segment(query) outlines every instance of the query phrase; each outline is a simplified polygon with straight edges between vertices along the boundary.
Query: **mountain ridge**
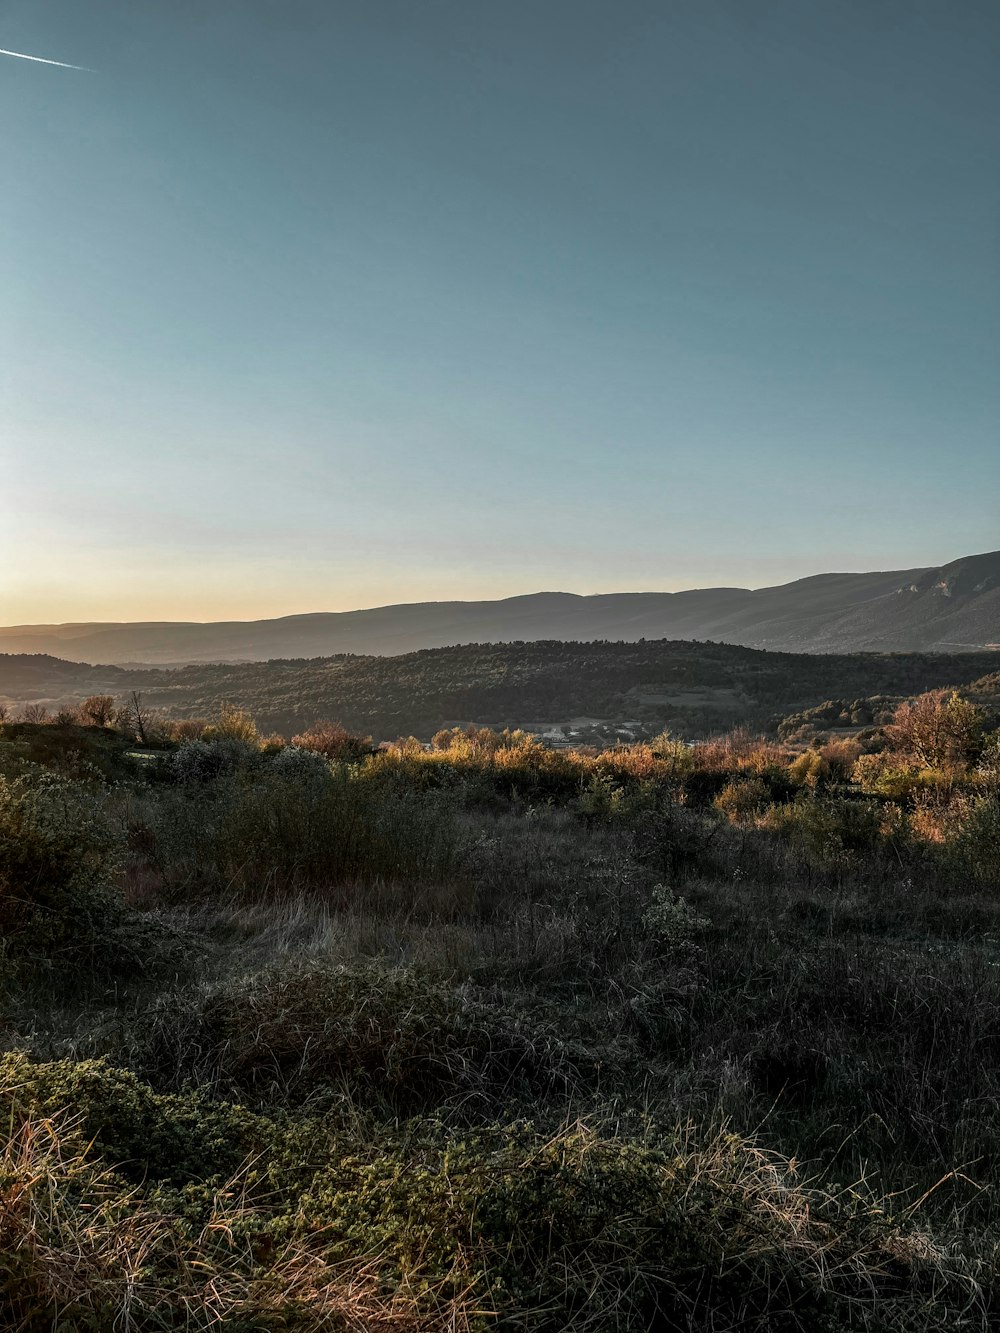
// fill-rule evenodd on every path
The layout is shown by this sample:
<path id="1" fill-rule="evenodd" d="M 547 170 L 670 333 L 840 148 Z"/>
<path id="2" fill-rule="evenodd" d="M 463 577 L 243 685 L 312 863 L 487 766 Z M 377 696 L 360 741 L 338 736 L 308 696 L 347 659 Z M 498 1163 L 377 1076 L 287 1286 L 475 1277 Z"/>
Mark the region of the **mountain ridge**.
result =
<path id="1" fill-rule="evenodd" d="M 168 665 L 317 657 L 341 653 L 394 656 L 423 649 L 473 643 L 662 639 L 717 641 L 747 647 L 807 653 L 873 651 L 952 651 L 987 648 L 1000 643 L 1000 551 L 961 558 L 942 566 L 889 571 L 821 573 L 760 589 L 721 587 L 663 592 L 574 593 L 546 591 L 493 600 L 416 602 L 342 612 L 310 612 L 250 621 L 71 622 L 64 625 L 23 625 L 0 627 L 0 653 L 45 653 L 90 663 Z"/>

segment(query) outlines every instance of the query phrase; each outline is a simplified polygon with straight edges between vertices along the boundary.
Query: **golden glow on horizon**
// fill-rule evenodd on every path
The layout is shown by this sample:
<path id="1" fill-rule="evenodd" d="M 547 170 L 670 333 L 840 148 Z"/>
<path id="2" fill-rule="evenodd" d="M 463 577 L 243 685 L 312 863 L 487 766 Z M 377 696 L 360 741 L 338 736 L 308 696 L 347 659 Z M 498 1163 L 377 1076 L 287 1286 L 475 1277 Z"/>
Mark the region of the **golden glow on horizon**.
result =
<path id="1" fill-rule="evenodd" d="M 342 612 L 415 602 L 491 600 L 543 591 L 594 592 L 631 591 L 617 582 L 601 586 L 532 586 L 526 581 L 458 580 L 432 580 L 336 584 L 330 582 L 306 594 L 302 588 L 265 590 L 260 588 L 231 589 L 193 596 L 189 590 L 109 589 L 106 595 L 95 596 L 92 590 L 23 590 L 13 594 L 0 591 L 0 622 L 3 626 L 94 622 L 169 621 L 201 622 L 264 619 L 317 612 Z M 639 590 L 676 591 L 660 584 Z"/>
<path id="2" fill-rule="evenodd" d="M 175 569 L 154 573 L 142 568 L 114 579 L 87 577 L 85 556 L 73 577 L 0 577 L 0 626 L 102 622 L 169 621 L 198 622 L 265 619 L 318 612 L 342 612 L 415 602 L 491 600 L 546 591 L 586 594 L 651 591 L 670 592 L 718 586 L 765 587 L 832 570 L 889 567 L 882 563 L 833 558 L 823 566 L 806 569 L 790 567 L 786 560 L 761 561 L 734 576 L 731 570 L 707 566 L 678 568 L 677 577 L 667 579 L 646 568 L 629 575 L 595 578 L 591 570 L 547 574 L 510 568 L 487 576 L 434 569 L 412 572 L 400 578 L 394 572 L 298 571 L 231 567 L 211 572 L 193 571 L 187 580 Z"/>

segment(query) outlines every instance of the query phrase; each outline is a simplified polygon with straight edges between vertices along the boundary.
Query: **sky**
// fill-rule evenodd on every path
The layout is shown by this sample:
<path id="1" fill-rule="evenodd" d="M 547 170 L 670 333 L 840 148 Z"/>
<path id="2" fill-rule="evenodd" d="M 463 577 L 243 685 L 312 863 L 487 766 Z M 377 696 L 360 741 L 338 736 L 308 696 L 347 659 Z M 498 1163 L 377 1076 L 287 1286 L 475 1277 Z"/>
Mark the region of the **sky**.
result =
<path id="1" fill-rule="evenodd" d="M 579 592 L 771 585 L 820 571 L 924 567 L 1000 546 L 1000 12 L 996 0 L 180 0 L 0 0 L 0 47 L 78 66 L 82 71 L 0 56 L 0 622 L 243 618 L 556 589 Z"/>

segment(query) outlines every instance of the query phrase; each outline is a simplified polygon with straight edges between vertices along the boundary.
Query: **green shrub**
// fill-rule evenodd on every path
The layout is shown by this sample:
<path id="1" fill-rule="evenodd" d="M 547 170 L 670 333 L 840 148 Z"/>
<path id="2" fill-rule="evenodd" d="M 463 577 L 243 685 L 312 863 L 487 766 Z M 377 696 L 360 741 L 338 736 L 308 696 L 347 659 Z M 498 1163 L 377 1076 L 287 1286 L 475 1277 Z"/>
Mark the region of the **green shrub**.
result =
<path id="1" fill-rule="evenodd" d="M 0 931 L 6 939 L 8 958 L 31 954 L 54 965 L 107 956 L 107 943 L 120 921 L 125 908 L 113 884 L 123 865 L 124 845 L 122 830 L 110 820 L 101 790 L 36 768 L 12 779 L 0 776 Z"/>
<path id="2" fill-rule="evenodd" d="M 883 1329 L 911 1327 L 907 1320 L 927 1305 L 919 1287 L 941 1269 L 940 1258 L 921 1237 L 911 1237 L 861 1200 L 835 1200 L 796 1185 L 777 1163 L 735 1135 L 721 1135 L 700 1145 L 607 1139 L 580 1125 L 543 1138 L 526 1126 L 484 1131 L 471 1139 L 427 1138 L 410 1145 L 403 1159 L 391 1149 L 343 1160 L 318 1173 L 303 1201 L 303 1212 L 332 1239 L 335 1254 L 382 1253 L 395 1280 L 417 1289 L 433 1274 L 451 1290 L 474 1291 L 480 1309 L 495 1311 L 503 1328 L 528 1328 L 544 1333 L 591 1329 L 620 1333 L 723 1329 L 764 1330 L 849 1329 L 856 1301 L 878 1301 Z M 961 1301 L 960 1286 L 949 1297 Z"/>
<path id="3" fill-rule="evenodd" d="M 4 1117 L 31 1115 L 52 1119 L 69 1114 L 78 1119 L 83 1133 L 99 1153 L 129 1178 L 183 1182 L 229 1175 L 267 1143 L 270 1131 L 265 1121 L 237 1107 L 215 1103 L 194 1094 L 180 1095 L 158 1093 L 131 1073 L 99 1059 L 76 1062 L 67 1060 L 38 1064 L 17 1051 L 0 1056 L 0 1100 L 5 1105 Z"/>
<path id="4" fill-rule="evenodd" d="M 766 813 L 766 826 L 780 833 L 822 863 L 834 863 L 858 858 L 875 850 L 883 843 L 883 813 L 874 802 L 839 798 L 811 796 L 783 806 L 772 806 Z"/>
<path id="5" fill-rule="evenodd" d="M 1000 886 L 1000 796 L 989 795 L 974 802 L 957 821 L 942 849 L 945 861 L 955 872 L 966 877 L 975 884 L 994 890 Z"/>
<path id="6" fill-rule="evenodd" d="M 670 949 L 676 951 L 690 948 L 711 924 L 708 919 L 698 915 L 688 902 L 667 886 L 657 884 L 652 891 L 653 902 L 644 915 L 643 922 L 651 936 Z"/>
<path id="7" fill-rule="evenodd" d="M 847 1330 L 868 1327 L 865 1311 L 876 1306 L 880 1330 L 967 1326 L 975 1289 L 951 1272 L 943 1254 L 853 1190 L 833 1198 L 798 1182 L 788 1164 L 730 1133 L 695 1141 L 689 1133 L 630 1139 L 604 1136 L 579 1124 L 551 1136 L 520 1123 L 460 1136 L 431 1121 L 393 1130 L 324 1134 L 319 1127 L 259 1120 L 234 1107 L 152 1093 L 128 1075 L 98 1063 L 41 1065 L 10 1055 L 0 1062 L 0 1285 L 9 1326 L 32 1333 L 59 1327 L 86 1333 L 113 1327 L 156 1330 L 227 1328 L 239 1333 L 302 1333 L 322 1329 L 442 1333 L 447 1329 L 530 1328 L 538 1333 L 745 1330 Z M 132 1154 L 124 1174 L 107 1169 L 120 1155 Z M 242 1170 L 236 1154 L 246 1149 L 254 1155 Z"/>
<path id="8" fill-rule="evenodd" d="M 24 764 L 37 765 L 65 777 L 91 782 L 95 780 L 109 782 L 139 779 L 141 767 L 129 754 L 131 746 L 128 740 L 116 731 L 99 727 L 59 723 L 36 724 L 19 722 L 0 724 L 2 738 L 0 766 L 12 777 L 24 769 Z"/>

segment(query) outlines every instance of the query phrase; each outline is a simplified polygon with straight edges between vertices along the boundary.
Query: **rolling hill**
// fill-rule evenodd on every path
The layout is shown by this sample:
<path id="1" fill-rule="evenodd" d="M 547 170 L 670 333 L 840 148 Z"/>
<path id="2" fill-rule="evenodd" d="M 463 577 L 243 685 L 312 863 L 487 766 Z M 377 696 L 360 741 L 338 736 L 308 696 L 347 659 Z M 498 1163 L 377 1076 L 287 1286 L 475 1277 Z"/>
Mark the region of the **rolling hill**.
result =
<path id="1" fill-rule="evenodd" d="M 622 593 L 587 596 L 547 591 L 494 601 L 417 603 L 346 612 L 308 614 L 246 622 L 25 625 L 0 628 L 0 652 L 50 655 L 82 662 L 163 665 L 317 657 L 337 654 L 394 655 L 459 644 L 551 640 L 571 641 L 663 639 L 713 641 L 791 652 L 936 651 L 973 650 L 1000 643 L 1000 552 L 964 558 L 938 568 L 885 572 L 817 575 L 767 589 L 713 588 L 671 593 Z"/>
<path id="2" fill-rule="evenodd" d="M 440 727 L 473 723 L 528 728 L 552 737 L 578 740 L 649 734 L 667 728 L 689 736 L 702 736 L 743 723 L 758 728 L 773 726 L 781 717 L 835 698 L 849 702 L 871 696 L 904 696 L 937 686 L 968 685 L 997 668 L 995 653 L 800 655 L 689 641 L 599 642 L 579 643 L 549 640 L 496 645 L 472 644 L 391 656 L 335 656 L 326 658 L 160 668 L 94 667 L 45 659 L 0 655 L 0 700 L 43 702 L 52 712 L 91 693 L 141 692 L 146 707 L 169 717 L 213 717 L 226 702 L 251 710 L 261 728 L 290 735 L 324 716 L 384 740 L 411 733 L 425 739 Z"/>

